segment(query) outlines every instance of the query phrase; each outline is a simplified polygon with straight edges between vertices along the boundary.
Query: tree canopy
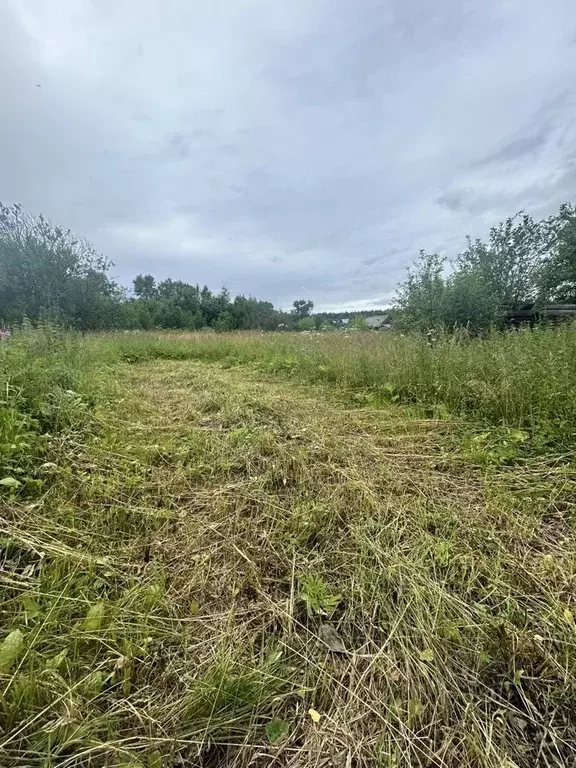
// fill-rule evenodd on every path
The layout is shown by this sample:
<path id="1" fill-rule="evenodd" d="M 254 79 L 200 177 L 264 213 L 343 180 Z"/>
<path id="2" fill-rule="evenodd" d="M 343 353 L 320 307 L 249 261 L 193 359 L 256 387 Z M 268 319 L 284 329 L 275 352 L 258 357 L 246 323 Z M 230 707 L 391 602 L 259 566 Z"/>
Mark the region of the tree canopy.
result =
<path id="1" fill-rule="evenodd" d="M 81 238 L 39 216 L 35 218 L 24 213 L 19 205 L 7 206 L 0 204 L 0 315 L 5 322 L 18 322 L 25 316 L 34 319 L 43 319 L 87 329 L 97 328 L 112 318 L 121 301 L 123 292 L 107 275 L 110 263 Z"/>
<path id="2" fill-rule="evenodd" d="M 563 204 L 558 213 L 538 221 L 522 212 L 507 219 L 491 229 L 487 241 L 466 239 L 467 247 L 451 263 L 444 257 L 422 251 L 419 258 L 409 270 L 405 281 L 400 285 L 397 297 L 400 324 L 407 328 L 422 330 L 465 326 L 475 332 L 499 325 L 507 314 L 523 307 L 557 301 L 576 302 L 576 205 Z"/>

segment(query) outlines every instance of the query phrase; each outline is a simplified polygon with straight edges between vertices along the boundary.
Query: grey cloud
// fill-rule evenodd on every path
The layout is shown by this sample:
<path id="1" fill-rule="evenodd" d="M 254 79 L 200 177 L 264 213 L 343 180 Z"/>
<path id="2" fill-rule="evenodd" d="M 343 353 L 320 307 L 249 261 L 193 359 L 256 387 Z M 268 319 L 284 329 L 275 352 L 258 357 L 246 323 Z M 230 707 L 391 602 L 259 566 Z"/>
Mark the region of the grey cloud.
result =
<path id="1" fill-rule="evenodd" d="M 565 89 L 555 96 L 544 101 L 530 118 L 525 125 L 521 127 L 511 139 L 506 140 L 493 152 L 472 163 L 472 167 L 481 167 L 485 165 L 503 166 L 507 163 L 528 162 L 543 152 L 550 146 L 556 145 L 560 146 L 566 143 L 566 135 L 570 128 L 566 118 L 570 115 L 576 116 L 576 93 Z M 572 143 L 568 149 L 574 149 Z"/>
<path id="2" fill-rule="evenodd" d="M 548 135 L 544 128 L 532 135 L 520 136 L 506 143 L 494 153 L 478 163 L 487 165 L 493 163 L 497 164 L 511 161 L 524 160 L 533 155 L 545 145 Z"/>
<path id="3" fill-rule="evenodd" d="M 571 0 L 553 0 L 545 6 L 536 0 L 443 0 L 433 5 L 423 0 L 333 0 L 293 0 L 289 3 L 223 0 L 204 5 L 175 0 L 165 3 L 62 0 L 60 14 L 34 0 L 8 0 L 0 9 L 0 85 L 3 95 L 3 119 L 0 123 L 0 199 L 19 202 L 85 234 L 116 263 L 115 274 L 127 285 L 136 272 L 145 271 L 257 295 L 287 306 L 306 289 L 318 306 L 372 307 L 394 295 L 394 286 L 420 248 L 455 254 L 468 231 L 475 237 L 521 206 L 543 215 L 574 194 L 576 130 L 575 46 L 576 8 Z"/>

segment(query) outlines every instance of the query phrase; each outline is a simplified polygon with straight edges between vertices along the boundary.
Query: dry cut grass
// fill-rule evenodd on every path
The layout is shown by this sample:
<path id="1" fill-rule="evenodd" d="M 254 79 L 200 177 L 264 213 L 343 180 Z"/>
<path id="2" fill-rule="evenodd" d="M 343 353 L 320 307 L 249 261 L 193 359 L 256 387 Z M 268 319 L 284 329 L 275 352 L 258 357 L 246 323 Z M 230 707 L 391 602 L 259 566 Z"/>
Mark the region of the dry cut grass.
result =
<path id="1" fill-rule="evenodd" d="M 576 755 L 574 581 L 575 577 L 574 468 L 567 460 L 536 458 L 514 465 L 477 466 L 465 427 L 447 419 L 419 418 L 393 402 L 384 408 L 344 406 L 327 389 L 259 379 L 254 373 L 188 361 L 155 361 L 112 368 L 117 393 L 98 413 L 99 429 L 91 439 L 64 434 L 53 450 L 50 486 L 36 499 L 5 498 L 2 506 L 1 617 L 0 765 L 5 766 L 293 766 L 426 766 L 490 768 L 573 765 Z"/>

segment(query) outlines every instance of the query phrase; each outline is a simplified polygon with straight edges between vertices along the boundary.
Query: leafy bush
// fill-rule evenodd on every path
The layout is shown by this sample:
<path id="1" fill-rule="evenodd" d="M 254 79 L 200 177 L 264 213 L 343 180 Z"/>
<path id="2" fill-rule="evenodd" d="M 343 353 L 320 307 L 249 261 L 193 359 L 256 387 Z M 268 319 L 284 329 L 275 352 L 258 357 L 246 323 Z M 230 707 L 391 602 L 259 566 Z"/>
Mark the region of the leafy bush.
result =
<path id="1" fill-rule="evenodd" d="M 399 324 L 411 330 L 448 329 L 463 326 L 476 333 L 501 325 L 507 312 L 538 302 L 576 300 L 576 207 L 565 203 L 557 214 L 537 222 L 525 213 L 510 217 L 491 229 L 487 242 L 467 237 L 467 248 L 456 257 L 450 269 L 446 258 L 422 251 L 398 291 Z"/>

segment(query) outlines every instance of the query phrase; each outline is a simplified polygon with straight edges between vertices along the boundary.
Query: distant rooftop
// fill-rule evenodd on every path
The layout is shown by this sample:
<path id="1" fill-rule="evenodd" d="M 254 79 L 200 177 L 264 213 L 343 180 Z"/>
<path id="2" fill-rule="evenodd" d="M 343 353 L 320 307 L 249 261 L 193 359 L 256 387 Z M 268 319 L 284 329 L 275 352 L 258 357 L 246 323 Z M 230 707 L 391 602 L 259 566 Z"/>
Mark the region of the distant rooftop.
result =
<path id="1" fill-rule="evenodd" d="M 371 329 L 379 329 L 385 327 L 390 326 L 392 321 L 390 315 L 373 315 L 375 316 L 366 317 L 365 320 L 366 326 Z"/>

